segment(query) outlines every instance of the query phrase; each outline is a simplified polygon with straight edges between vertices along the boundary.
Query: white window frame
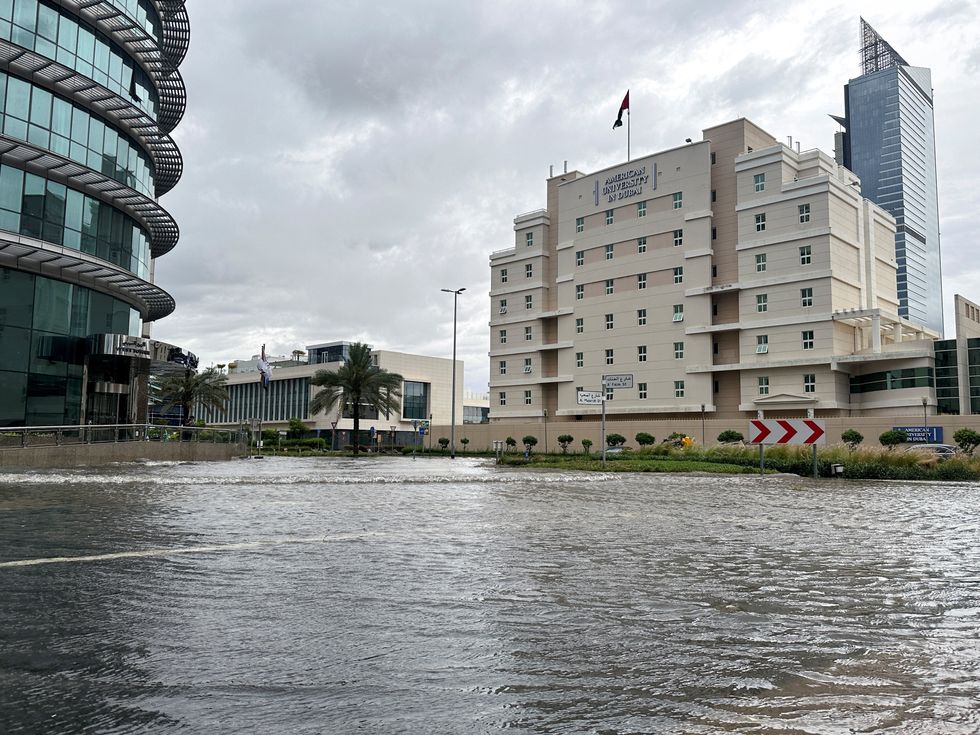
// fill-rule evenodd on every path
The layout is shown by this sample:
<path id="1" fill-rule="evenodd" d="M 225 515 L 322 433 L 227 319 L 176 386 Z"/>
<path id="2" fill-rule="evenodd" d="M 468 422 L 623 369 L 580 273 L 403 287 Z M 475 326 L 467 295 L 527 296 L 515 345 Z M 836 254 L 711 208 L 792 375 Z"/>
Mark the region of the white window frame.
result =
<path id="1" fill-rule="evenodd" d="M 816 374 L 804 374 L 803 379 L 803 383 L 804 393 L 816 393 Z"/>
<path id="2" fill-rule="evenodd" d="M 507 344 L 507 330 L 502 328 L 499 332 L 499 344 Z"/>
<path id="3" fill-rule="evenodd" d="M 532 362 L 532 358 L 524 358 L 523 371 L 526 374 L 531 374 L 533 370 Z"/>
<path id="4" fill-rule="evenodd" d="M 614 259 L 614 244 L 606 244 L 604 250 L 605 260 L 610 260 Z"/>
<path id="5" fill-rule="evenodd" d="M 499 314 L 506 314 L 508 306 L 507 303 L 507 299 L 500 299 L 499 304 Z"/>
<path id="6" fill-rule="evenodd" d="M 575 263 L 576 267 L 580 267 L 584 265 L 584 250 L 580 250 L 575 252 Z"/>
<path id="7" fill-rule="evenodd" d="M 527 294 L 529 295 L 525 295 L 525 310 L 533 310 L 533 295 Z"/>
<path id="8" fill-rule="evenodd" d="M 610 313 L 605 314 L 605 329 L 610 330 L 614 329 L 614 314 Z"/>
<path id="9" fill-rule="evenodd" d="M 673 267 L 673 284 L 679 284 L 683 283 L 684 277 L 684 271 L 683 266 Z"/>
<path id="10" fill-rule="evenodd" d="M 755 214 L 755 232 L 762 232 L 766 230 L 766 213 Z"/>
<path id="11" fill-rule="evenodd" d="M 684 379 L 679 381 L 674 381 L 674 398 L 681 398 L 685 397 L 686 388 Z"/>
<path id="12" fill-rule="evenodd" d="M 500 271 L 500 283 L 508 283 L 508 269 L 503 267 Z"/>
<path id="13" fill-rule="evenodd" d="M 684 320 L 684 304 L 674 304 L 673 307 L 673 313 L 672 322 L 680 322 Z"/>
<path id="14" fill-rule="evenodd" d="M 685 350 L 684 346 L 684 342 L 674 342 L 673 345 L 674 359 L 684 359 Z"/>
<path id="15" fill-rule="evenodd" d="M 614 283 L 615 279 L 606 279 L 605 284 L 605 295 L 612 295 L 614 292 Z"/>
<path id="16" fill-rule="evenodd" d="M 637 359 L 639 363 L 643 363 L 647 362 L 647 347 L 644 345 L 638 345 L 637 348 Z"/>
<path id="17" fill-rule="evenodd" d="M 756 294 L 756 303 L 757 313 L 768 313 L 768 293 L 764 294 Z"/>
<path id="18" fill-rule="evenodd" d="M 532 326 L 524 326 L 524 341 L 533 341 L 533 330 Z"/>
<path id="19" fill-rule="evenodd" d="M 576 220 L 576 233 L 580 233 L 584 232 L 584 217 L 577 217 Z"/>
<path id="20" fill-rule="evenodd" d="M 524 405 L 532 405 L 532 394 L 531 390 L 524 390 Z"/>
<path id="21" fill-rule="evenodd" d="M 637 241 L 637 250 L 638 254 L 641 254 L 647 252 L 647 237 L 640 237 Z"/>
<path id="22" fill-rule="evenodd" d="M 638 400 L 646 400 L 648 396 L 647 383 L 643 382 L 638 383 Z"/>
<path id="23" fill-rule="evenodd" d="M 813 306 L 813 291 L 812 287 L 800 288 L 800 297 L 801 307 L 808 308 Z"/>
<path id="24" fill-rule="evenodd" d="M 576 368 L 584 368 L 584 352 L 575 352 L 576 360 Z"/>
<path id="25" fill-rule="evenodd" d="M 526 247 L 533 247 L 534 243 L 534 236 L 533 232 L 527 232 L 526 235 Z"/>
<path id="26" fill-rule="evenodd" d="M 525 278 L 533 278 L 533 264 L 529 264 L 525 264 Z"/>
<path id="27" fill-rule="evenodd" d="M 637 204 L 637 217 L 645 217 L 647 213 L 647 201 L 642 201 Z"/>
<path id="28" fill-rule="evenodd" d="M 575 330 L 577 334 L 584 333 L 584 318 L 576 318 Z"/>
<path id="29" fill-rule="evenodd" d="M 499 406 L 507 406 L 507 395 L 505 391 L 501 391 L 498 395 Z"/>
<path id="30" fill-rule="evenodd" d="M 576 300 L 584 300 L 584 284 L 577 284 L 575 287 L 575 296 Z"/>
<path id="31" fill-rule="evenodd" d="M 644 308 L 637 310 L 637 326 L 645 326 L 647 323 L 647 310 Z"/>
<path id="32" fill-rule="evenodd" d="M 756 346 L 756 354 L 767 354 L 769 349 L 768 335 L 757 335 L 756 338 L 757 341 Z"/>
<path id="33" fill-rule="evenodd" d="M 683 245 L 683 229 L 676 229 L 672 231 L 673 241 L 673 246 L 677 247 Z"/>
<path id="34" fill-rule="evenodd" d="M 803 330 L 801 333 L 802 350 L 810 350 L 814 349 L 814 344 L 815 342 L 813 330 Z"/>
<path id="35" fill-rule="evenodd" d="M 755 254 L 756 273 L 762 273 L 767 271 L 767 255 L 763 253 L 764 254 Z"/>
<path id="36" fill-rule="evenodd" d="M 672 194 L 672 208 L 676 210 L 682 208 L 683 204 L 683 196 L 682 192 L 676 192 Z"/>
<path id="37" fill-rule="evenodd" d="M 642 273 L 637 275 L 637 290 L 645 290 L 647 287 L 647 273 Z"/>
<path id="38" fill-rule="evenodd" d="M 614 349 L 610 348 L 605 348 L 605 365 L 614 365 Z"/>
<path id="39" fill-rule="evenodd" d="M 757 379 L 757 385 L 758 395 L 770 395 L 770 385 L 768 376 L 759 376 Z"/>
<path id="40" fill-rule="evenodd" d="M 799 220 L 801 224 L 809 223 L 811 218 L 810 205 L 809 203 L 805 203 L 798 206 Z"/>
<path id="41" fill-rule="evenodd" d="M 765 189 L 765 173 L 754 174 L 754 192 L 763 192 Z"/>
<path id="42" fill-rule="evenodd" d="M 812 262 L 812 245 L 804 245 L 799 247 L 800 261 L 800 265 L 810 265 Z"/>
<path id="43" fill-rule="evenodd" d="M 605 212 L 605 225 L 609 225 L 613 224 L 614 220 L 614 209 L 607 209 Z"/>
<path id="44" fill-rule="evenodd" d="M 500 375 L 507 375 L 507 362 L 508 361 L 504 360 L 499 361 L 499 366 L 498 370 Z"/>

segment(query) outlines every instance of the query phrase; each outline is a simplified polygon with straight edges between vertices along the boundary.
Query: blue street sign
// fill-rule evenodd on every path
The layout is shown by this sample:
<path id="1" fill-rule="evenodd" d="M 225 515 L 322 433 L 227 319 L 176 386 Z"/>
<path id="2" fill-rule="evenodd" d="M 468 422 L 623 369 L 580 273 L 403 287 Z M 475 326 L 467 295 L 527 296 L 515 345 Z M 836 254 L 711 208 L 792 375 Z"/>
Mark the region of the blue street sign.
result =
<path id="1" fill-rule="evenodd" d="M 943 443 L 943 427 L 939 426 L 905 426 L 903 427 L 893 427 L 893 429 L 904 431 L 908 438 L 908 443 Z"/>

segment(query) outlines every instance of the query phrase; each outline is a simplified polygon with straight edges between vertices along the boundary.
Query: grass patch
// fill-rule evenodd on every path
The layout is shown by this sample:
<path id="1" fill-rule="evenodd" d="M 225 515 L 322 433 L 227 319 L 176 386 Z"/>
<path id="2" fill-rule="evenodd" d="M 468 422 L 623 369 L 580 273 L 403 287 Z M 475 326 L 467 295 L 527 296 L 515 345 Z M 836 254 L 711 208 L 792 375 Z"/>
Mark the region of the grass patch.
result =
<path id="1" fill-rule="evenodd" d="M 505 456 L 501 459 L 501 464 L 511 466 L 607 472 L 634 472 L 685 473 L 702 472 L 722 474 L 758 474 L 758 468 L 735 464 L 679 458 L 644 458 L 631 455 L 609 458 L 604 467 L 600 456 L 570 455 L 532 455 L 527 461 L 521 456 Z M 767 468 L 767 472 L 773 471 Z"/>

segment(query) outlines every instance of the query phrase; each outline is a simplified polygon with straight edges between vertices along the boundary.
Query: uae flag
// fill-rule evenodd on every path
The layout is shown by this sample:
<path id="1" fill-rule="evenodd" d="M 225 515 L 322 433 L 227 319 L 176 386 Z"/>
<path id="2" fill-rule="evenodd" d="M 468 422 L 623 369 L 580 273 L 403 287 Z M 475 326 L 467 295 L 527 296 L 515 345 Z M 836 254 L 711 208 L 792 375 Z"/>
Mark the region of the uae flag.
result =
<path id="1" fill-rule="evenodd" d="M 615 129 L 623 124 L 622 120 L 623 112 L 629 109 L 630 104 L 629 101 L 629 92 L 628 90 L 620 106 L 617 118 L 613 125 L 613 129 Z"/>

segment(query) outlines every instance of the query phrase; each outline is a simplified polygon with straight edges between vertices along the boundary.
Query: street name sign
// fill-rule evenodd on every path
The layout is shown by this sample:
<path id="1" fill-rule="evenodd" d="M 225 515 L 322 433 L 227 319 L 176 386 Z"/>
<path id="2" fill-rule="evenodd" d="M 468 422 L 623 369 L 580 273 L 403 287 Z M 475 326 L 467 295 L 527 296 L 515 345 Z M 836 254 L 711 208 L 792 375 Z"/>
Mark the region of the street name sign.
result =
<path id="1" fill-rule="evenodd" d="M 602 405 L 603 401 L 603 393 L 599 391 L 583 391 L 577 391 L 577 401 L 578 405 Z"/>
<path id="2" fill-rule="evenodd" d="M 612 374 L 602 376 L 603 383 L 606 389 L 633 389 L 633 374 Z"/>
<path id="3" fill-rule="evenodd" d="M 811 419 L 754 419 L 750 421 L 749 434 L 749 440 L 751 444 L 782 445 L 803 445 L 826 444 L 826 427 L 824 421 Z"/>

